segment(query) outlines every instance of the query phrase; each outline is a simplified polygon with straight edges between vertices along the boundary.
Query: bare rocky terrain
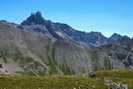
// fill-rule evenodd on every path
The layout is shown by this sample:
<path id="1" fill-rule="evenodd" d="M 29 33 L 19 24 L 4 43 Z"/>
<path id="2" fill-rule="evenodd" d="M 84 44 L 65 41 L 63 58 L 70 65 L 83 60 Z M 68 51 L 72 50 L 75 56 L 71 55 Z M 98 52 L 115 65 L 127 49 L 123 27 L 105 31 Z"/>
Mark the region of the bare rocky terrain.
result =
<path id="1" fill-rule="evenodd" d="M 31 72 L 35 72 L 41 75 L 58 74 L 79 74 L 88 73 L 89 71 L 104 70 L 109 69 L 107 70 L 126 69 L 132 69 L 133 67 L 133 39 L 126 36 L 122 36 L 118 34 L 114 34 L 109 38 L 108 38 L 104 36 L 99 32 L 93 32 L 87 33 L 79 31 L 76 30 L 66 24 L 58 23 L 53 22 L 49 20 L 45 20 L 42 16 L 40 12 L 36 12 L 38 13 L 34 13 L 24 21 L 20 24 L 16 24 L 5 21 L 0 21 L 0 62 L 1 64 L 5 64 L 5 66 L 9 73 L 33 74 Z"/>

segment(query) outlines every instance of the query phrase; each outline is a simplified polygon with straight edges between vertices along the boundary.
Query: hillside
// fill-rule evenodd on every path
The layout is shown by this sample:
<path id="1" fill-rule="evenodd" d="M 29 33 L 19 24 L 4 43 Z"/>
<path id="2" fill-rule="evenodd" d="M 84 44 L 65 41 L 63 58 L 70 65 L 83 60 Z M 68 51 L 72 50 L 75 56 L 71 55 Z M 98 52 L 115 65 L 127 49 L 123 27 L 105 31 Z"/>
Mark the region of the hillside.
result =
<path id="1" fill-rule="evenodd" d="M 118 34 L 115 34 L 108 38 L 104 36 L 99 32 L 93 32 L 87 33 L 75 30 L 67 24 L 57 23 L 47 20 L 43 18 L 40 12 L 36 12 L 38 13 L 34 13 L 19 25 L 20 24 L 16 24 L 4 21 L 0 21 L 0 62 L 1 64 L 5 64 L 5 66 L 9 73 L 26 74 L 34 75 L 34 72 L 40 75 L 67 74 L 85 74 L 89 72 L 90 71 L 107 70 L 128 69 L 133 69 L 133 50 L 132 52 L 133 44 L 133 40 L 130 38 L 126 36 L 122 36 Z"/>
<path id="2" fill-rule="evenodd" d="M 41 73 L 41 72 L 45 74 L 59 74 L 57 73 L 62 74 L 67 73 L 71 74 L 72 73 L 76 73 L 87 72 L 91 65 L 89 60 L 87 59 L 90 59 L 89 53 L 89 49 L 85 49 L 84 47 L 80 47 L 79 45 L 71 43 L 71 42 L 60 40 L 56 40 L 54 41 L 44 36 L 41 36 L 37 34 L 34 34 L 31 32 L 22 31 L 21 29 L 17 28 L 17 25 L 12 24 L 5 22 L 0 22 L 0 32 L 1 36 L 0 41 L 1 59 L 1 63 L 5 63 L 7 68 L 9 72 L 23 71 L 30 72 L 31 70 L 34 71 Z M 79 65 L 80 63 L 80 67 Z"/>
<path id="3" fill-rule="evenodd" d="M 40 77 L 30 76 L 1 76 L 0 79 L 0 88 L 12 89 L 16 88 L 14 89 L 34 89 L 32 88 L 41 89 L 39 88 L 44 89 L 108 89 L 108 86 L 103 82 L 108 81 L 106 82 L 110 81 L 123 84 L 127 84 L 128 85 L 128 89 L 133 89 L 133 84 L 132 86 L 133 80 L 133 71 L 128 70 L 125 70 L 121 71 L 98 71 L 96 77 L 97 78 L 91 78 L 87 76 L 44 76 Z"/>

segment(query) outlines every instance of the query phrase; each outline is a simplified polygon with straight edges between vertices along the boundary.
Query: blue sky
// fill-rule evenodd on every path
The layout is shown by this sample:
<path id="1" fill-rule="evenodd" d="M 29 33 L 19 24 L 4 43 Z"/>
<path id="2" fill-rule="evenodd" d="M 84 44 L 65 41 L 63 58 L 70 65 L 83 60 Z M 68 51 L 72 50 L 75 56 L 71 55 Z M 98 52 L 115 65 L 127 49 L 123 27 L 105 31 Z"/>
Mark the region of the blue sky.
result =
<path id="1" fill-rule="evenodd" d="M 31 13 L 32 12 L 41 11 L 44 17 L 44 18 L 49 19 L 55 22 L 59 22 L 66 23 L 70 25 L 74 28 L 78 30 L 89 32 L 90 31 L 98 31 L 103 33 L 104 35 L 109 37 L 112 33 L 118 33 L 123 35 L 127 35 L 133 37 L 133 0 L 1 0 L 0 11 L 0 20 L 6 20 L 12 22 L 19 23 L 21 22 L 28 17 Z"/>

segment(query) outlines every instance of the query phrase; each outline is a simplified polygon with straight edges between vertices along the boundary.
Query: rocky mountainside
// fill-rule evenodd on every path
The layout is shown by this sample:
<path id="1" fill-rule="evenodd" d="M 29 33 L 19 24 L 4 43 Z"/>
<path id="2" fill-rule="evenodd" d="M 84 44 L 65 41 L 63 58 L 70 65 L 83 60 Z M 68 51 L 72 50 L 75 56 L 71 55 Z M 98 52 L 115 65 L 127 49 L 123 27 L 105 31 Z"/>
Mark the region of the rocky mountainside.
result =
<path id="1" fill-rule="evenodd" d="M 76 73 L 76 74 L 84 72 L 87 72 L 90 67 L 91 69 L 91 63 L 89 49 L 71 42 L 63 40 L 52 40 L 50 39 L 46 36 L 42 36 L 38 34 L 35 34 L 31 32 L 22 31 L 22 29 L 18 28 L 18 25 L 13 24 L 5 22 L 0 22 L 0 46 L 0 63 L 5 63 L 8 70 L 8 71 L 12 73 L 21 71 L 28 72 L 34 71 L 38 73 L 51 74 L 72 74 Z"/>
<path id="2" fill-rule="evenodd" d="M 122 38 L 122 37 L 124 37 L 119 34 L 115 33 L 108 39 L 111 40 L 118 40 Z"/>
<path id="3" fill-rule="evenodd" d="M 36 13 L 31 14 L 31 16 L 29 16 L 26 20 L 22 22 L 20 27 L 25 29 L 27 30 L 28 28 L 28 31 L 32 31 L 46 36 L 46 34 L 49 38 L 54 39 L 60 40 L 62 39 L 71 41 L 79 44 L 83 44 L 89 47 L 96 47 L 102 45 L 107 44 L 107 38 L 99 32 L 93 32 L 87 33 L 79 31 L 78 31 L 74 29 L 70 26 L 66 24 L 61 23 L 57 23 L 56 21 L 56 23 L 49 20 L 45 20 L 42 16 L 40 12 L 36 12 Z"/>
<path id="4" fill-rule="evenodd" d="M 38 13 L 34 13 L 19 25 L 17 24 L 10 23 L 5 21 L 0 21 L 0 63 L 4 63 L 9 73 L 24 73 L 33 74 L 34 72 L 40 74 L 46 75 L 53 74 L 76 74 L 87 73 L 90 71 L 94 70 L 113 69 L 132 69 L 133 67 L 133 39 L 130 38 L 126 36 L 122 36 L 117 34 L 112 35 L 110 38 L 108 38 L 104 36 L 99 32 L 93 32 L 87 33 L 75 30 L 67 24 L 57 23 L 47 20 L 43 18 L 40 12 L 36 12 Z"/>

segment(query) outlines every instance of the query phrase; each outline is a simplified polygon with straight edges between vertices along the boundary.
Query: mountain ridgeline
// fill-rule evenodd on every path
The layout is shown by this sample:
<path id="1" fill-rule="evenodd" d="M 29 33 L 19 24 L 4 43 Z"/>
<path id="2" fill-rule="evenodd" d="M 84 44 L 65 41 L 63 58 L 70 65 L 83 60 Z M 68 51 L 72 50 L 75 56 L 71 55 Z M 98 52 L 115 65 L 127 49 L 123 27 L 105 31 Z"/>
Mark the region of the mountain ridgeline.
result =
<path id="1" fill-rule="evenodd" d="M 80 74 L 87 73 L 90 71 L 102 70 L 123 69 L 133 69 L 133 39 L 132 39 L 127 36 L 123 36 L 116 33 L 115 33 L 110 37 L 108 38 L 103 35 L 99 32 L 84 32 L 78 31 L 66 24 L 61 23 L 53 22 L 42 17 L 42 16 L 41 12 L 35 12 L 37 13 L 32 13 L 27 19 L 20 24 L 15 24 L 4 21 L 0 21 L 0 63 L 4 63 L 9 73 L 10 73 L 32 74 L 37 73 L 41 75 L 64 74 Z"/>

